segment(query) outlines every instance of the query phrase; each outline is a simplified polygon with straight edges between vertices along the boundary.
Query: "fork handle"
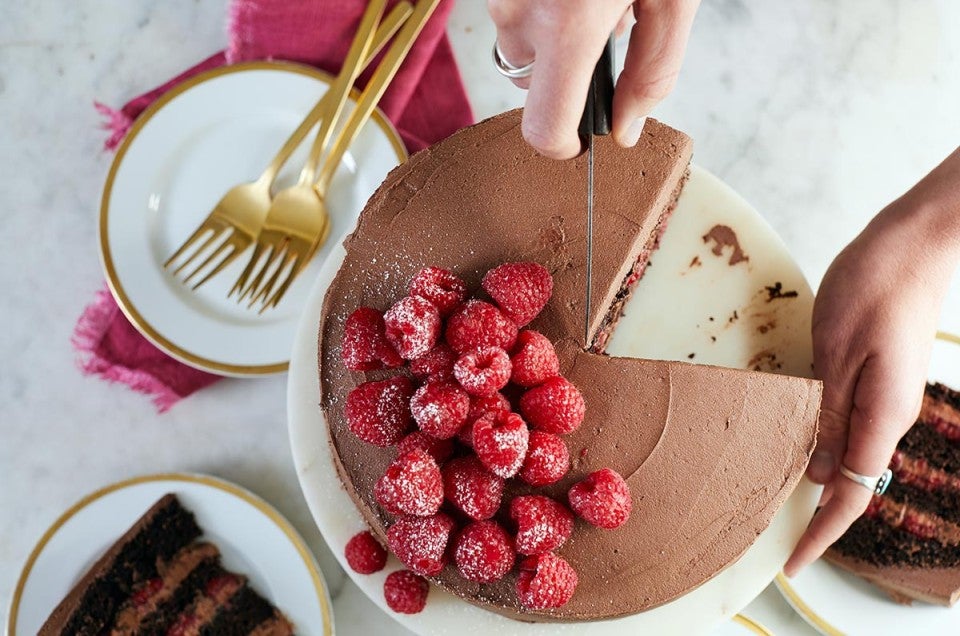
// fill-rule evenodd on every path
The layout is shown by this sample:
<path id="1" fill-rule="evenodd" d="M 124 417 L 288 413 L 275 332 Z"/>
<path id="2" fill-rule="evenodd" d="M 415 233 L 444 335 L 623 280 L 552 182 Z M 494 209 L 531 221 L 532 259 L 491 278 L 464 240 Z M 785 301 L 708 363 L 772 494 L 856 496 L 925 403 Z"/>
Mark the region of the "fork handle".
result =
<path id="1" fill-rule="evenodd" d="M 257 180 L 262 185 L 269 187 L 273 183 L 282 167 L 326 112 L 331 93 L 329 89 L 318 101 L 305 117 L 297 128 L 285 142 Z M 400 28 L 412 12 L 412 6 L 409 1 L 403 0 L 395 5 L 378 26 L 368 52 L 361 65 L 360 73 L 368 66 Z"/>
<path id="2" fill-rule="evenodd" d="M 425 24 L 441 0 L 419 0 L 414 7 L 413 12 L 391 45 L 383 60 L 369 80 L 347 122 L 339 134 L 321 169 L 315 188 L 321 197 L 325 196 L 326 190 L 345 152 L 354 140 L 362 127 L 370 117 Z"/>

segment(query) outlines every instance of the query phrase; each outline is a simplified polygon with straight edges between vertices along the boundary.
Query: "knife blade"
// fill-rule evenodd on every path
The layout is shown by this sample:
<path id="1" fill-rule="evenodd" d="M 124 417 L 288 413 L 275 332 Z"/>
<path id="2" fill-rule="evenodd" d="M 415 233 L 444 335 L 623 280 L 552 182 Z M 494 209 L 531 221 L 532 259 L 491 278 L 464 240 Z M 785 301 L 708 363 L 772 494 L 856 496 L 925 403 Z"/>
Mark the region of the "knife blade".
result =
<path id="1" fill-rule="evenodd" d="M 614 36 L 611 35 L 595 67 L 591 80 L 584 109 L 579 128 L 579 133 L 586 147 L 587 159 L 586 252 L 585 316 L 584 323 L 584 342 L 587 349 L 591 348 L 590 327 L 592 304 L 592 274 L 594 207 L 594 136 L 599 135 L 607 135 L 611 132 L 614 85 Z"/>

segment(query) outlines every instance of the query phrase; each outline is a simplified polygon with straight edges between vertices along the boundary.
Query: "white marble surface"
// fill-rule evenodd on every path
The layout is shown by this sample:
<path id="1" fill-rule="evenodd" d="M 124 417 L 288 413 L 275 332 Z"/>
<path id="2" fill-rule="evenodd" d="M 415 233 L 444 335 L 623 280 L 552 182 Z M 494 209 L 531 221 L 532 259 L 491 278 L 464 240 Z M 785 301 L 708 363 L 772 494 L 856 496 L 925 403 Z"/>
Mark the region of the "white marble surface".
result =
<path id="1" fill-rule="evenodd" d="M 104 136 L 90 102 L 97 99 L 116 105 L 224 46 L 224 0 L 166 2 L 93 0 L 62 2 L 0 2 L 0 172 L 6 175 L 0 189 L 7 248 L 0 251 L 0 358 L 4 365 L 0 380 L 0 617 L 5 625 L 7 606 L 22 564 L 38 537 L 63 509 L 91 490 L 131 475 L 168 470 L 201 471 L 236 481 L 270 500 L 297 526 L 327 564 L 331 563 L 299 492 L 286 440 L 283 377 L 223 381 L 159 416 L 144 396 L 78 374 L 69 342 L 75 319 L 102 279 L 96 251 L 96 220 L 100 190 L 111 157 L 100 150 Z M 725 180 L 759 208 L 784 239 L 815 287 L 834 254 L 882 207 L 960 144 L 960 6 L 949 0 L 911 0 L 875 2 L 707 0 L 697 17 L 684 70 L 675 92 L 654 114 L 696 138 L 696 161 Z M 524 95 L 494 74 L 488 58 L 493 32 L 479 0 L 459 0 L 449 28 L 478 118 L 521 104 Z M 328 567 L 340 634 L 394 634 L 402 631 Z M 771 587 L 745 610 L 778 634 L 812 634 Z M 960 293 L 953 291 L 942 323 L 960 332 Z"/>

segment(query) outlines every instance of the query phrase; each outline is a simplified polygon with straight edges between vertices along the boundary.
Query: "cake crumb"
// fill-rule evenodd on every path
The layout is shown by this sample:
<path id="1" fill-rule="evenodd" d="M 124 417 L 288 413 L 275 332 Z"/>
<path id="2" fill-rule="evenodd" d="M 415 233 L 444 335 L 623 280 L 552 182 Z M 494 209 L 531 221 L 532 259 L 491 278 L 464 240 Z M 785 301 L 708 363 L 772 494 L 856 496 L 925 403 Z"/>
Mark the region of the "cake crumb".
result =
<path id="1" fill-rule="evenodd" d="M 695 357 L 695 353 L 689 353 L 687 356 L 688 359 L 694 359 Z"/>
<path id="2" fill-rule="evenodd" d="M 768 295 L 767 300 L 768 303 L 774 300 L 784 298 L 793 298 L 798 296 L 798 291 L 794 290 L 784 291 L 781 282 L 777 281 L 773 286 L 766 286 L 765 289 Z"/>
<path id="3" fill-rule="evenodd" d="M 702 266 L 702 262 L 699 257 L 698 255 L 695 255 L 691 261 L 688 267 L 689 268 L 699 267 Z"/>

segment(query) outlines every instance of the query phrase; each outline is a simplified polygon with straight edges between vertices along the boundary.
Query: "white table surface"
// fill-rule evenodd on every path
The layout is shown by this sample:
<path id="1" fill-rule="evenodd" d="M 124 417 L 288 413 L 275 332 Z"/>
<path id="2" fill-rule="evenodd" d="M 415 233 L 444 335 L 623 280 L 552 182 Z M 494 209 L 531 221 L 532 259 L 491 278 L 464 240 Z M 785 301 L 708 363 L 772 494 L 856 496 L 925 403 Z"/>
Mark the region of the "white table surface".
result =
<path id="1" fill-rule="evenodd" d="M 104 136 L 93 100 L 116 106 L 223 47 L 225 1 L 80 0 L 60 2 L 0 2 L 0 174 L 0 206 L 6 238 L 0 257 L 0 361 L 0 624 L 5 624 L 8 603 L 25 558 L 41 533 L 70 504 L 99 486 L 138 474 L 173 470 L 211 473 L 237 482 L 269 500 L 292 521 L 316 551 L 329 576 L 338 631 L 343 634 L 397 634 L 403 631 L 337 574 L 300 494 L 287 443 L 284 404 L 285 377 L 221 381 L 160 415 L 146 397 L 78 373 L 70 339 L 77 316 L 101 284 L 95 223 L 102 183 L 112 157 L 101 150 Z M 693 136 L 696 161 L 729 183 L 762 212 L 784 239 L 815 288 L 834 255 L 886 203 L 900 194 L 960 143 L 960 5 L 949 0 L 866 2 L 705 0 L 695 23 L 685 66 L 675 91 L 653 114 Z M 480 0 L 460 0 L 448 27 L 478 119 L 522 104 L 523 94 L 494 73 L 489 54 L 494 32 Z M 780 635 L 813 633 L 770 587 L 744 611 Z M 954 284 L 942 322 L 944 328 L 960 332 L 960 285 Z"/>

